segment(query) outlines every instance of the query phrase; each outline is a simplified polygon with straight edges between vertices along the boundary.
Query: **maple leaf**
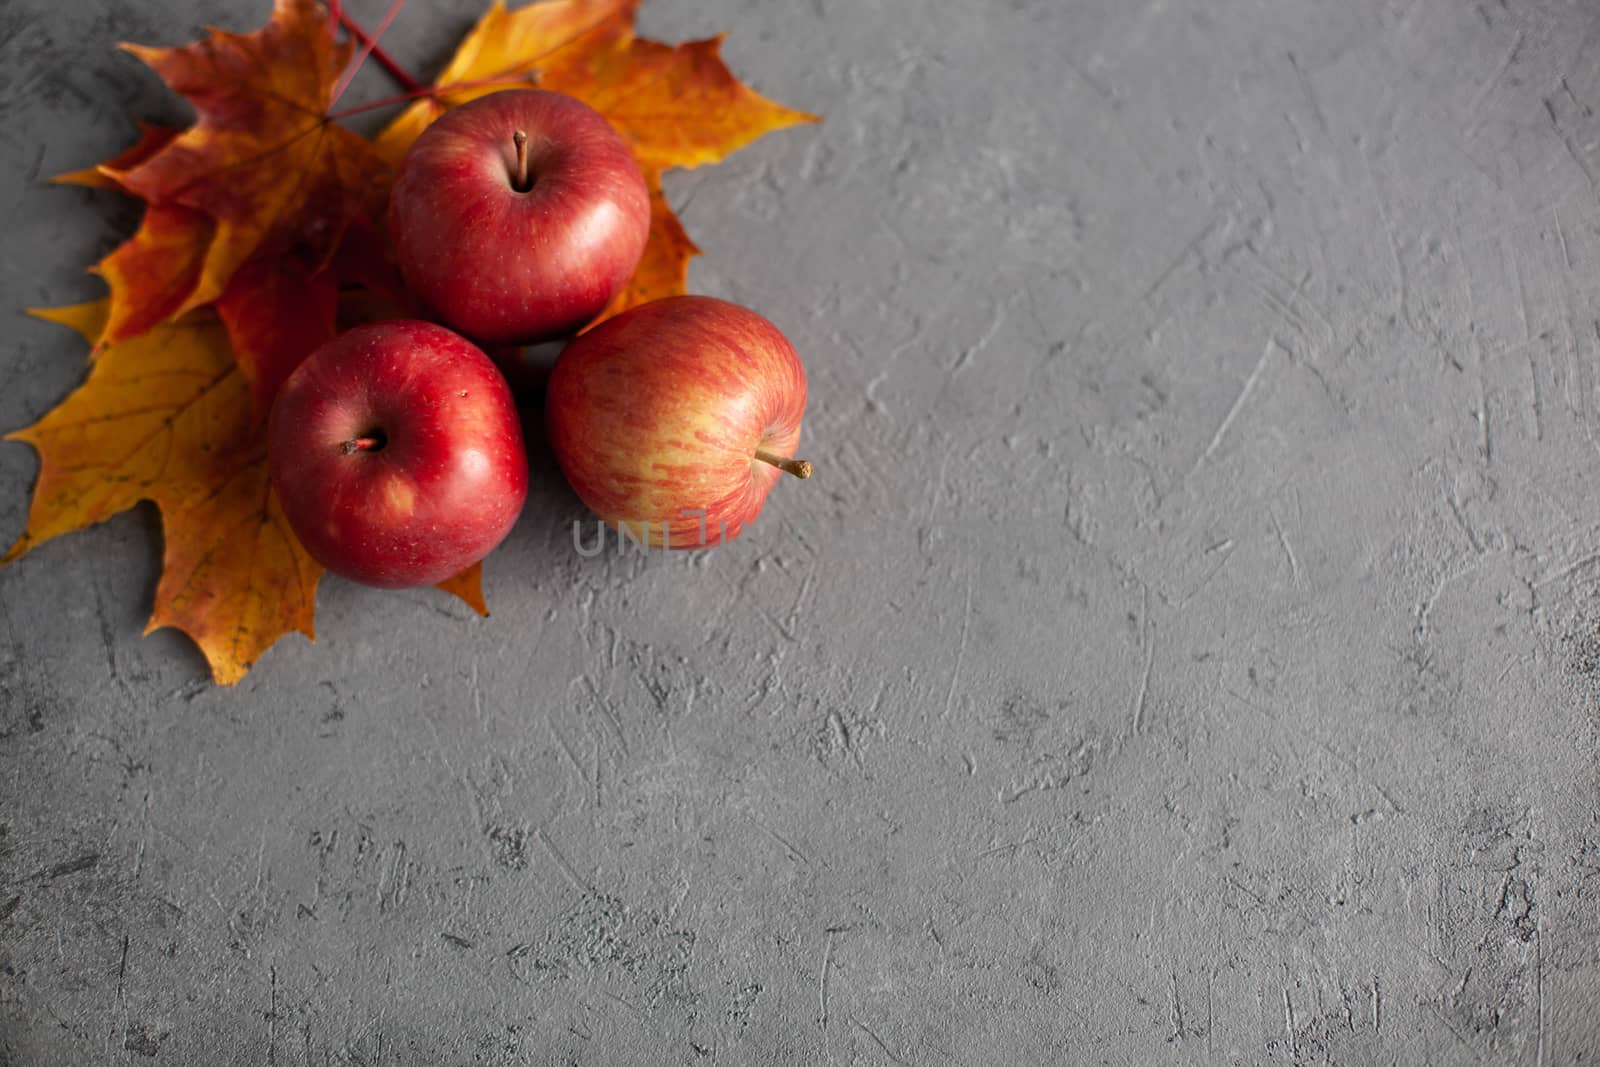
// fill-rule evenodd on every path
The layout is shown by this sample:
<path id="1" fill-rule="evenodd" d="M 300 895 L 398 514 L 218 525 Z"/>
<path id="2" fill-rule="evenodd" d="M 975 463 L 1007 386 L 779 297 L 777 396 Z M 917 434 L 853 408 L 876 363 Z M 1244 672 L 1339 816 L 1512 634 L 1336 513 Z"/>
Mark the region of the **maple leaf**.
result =
<path id="1" fill-rule="evenodd" d="M 138 232 L 91 269 L 106 281 L 111 292 L 105 323 L 97 342 L 116 343 L 138 336 L 182 312 L 200 285 L 216 227 L 212 220 L 198 211 L 176 204 L 149 204 Z"/>
<path id="2" fill-rule="evenodd" d="M 315 589 L 323 569 L 298 544 L 269 489 L 263 441 L 252 430 L 252 403 L 248 383 L 232 356 L 225 329 L 211 312 L 199 310 L 127 342 L 104 346 L 85 383 L 35 425 L 7 436 L 32 445 L 40 456 L 40 473 L 23 535 L 0 559 L 7 564 L 55 536 L 98 523 L 147 499 L 162 511 L 166 561 L 149 627 L 177 626 L 200 645 L 219 684 L 234 684 L 278 637 L 295 630 L 312 637 Z M 102 301 L 35 313 L 72 328 L 91 341 L 102 334 L 109 307 Z"/>
<path id="3" fill-rule="evenodd" d="M 216 226 L 203 213 L 175 204 L 150 204 L 137 233 L 91 269 L 104 278 L 113 294 L 103 336 L 114 341 L 136 336 L 177 313 L 195 291 Z M 103 164 L 60 174 L 51 179 L 54 183 L 130 192 L 117 177 L 148 160 L 177 138 L 182 130 L 139 122 L 140 136 L 136 143 Z"/>
<path id="4" fill-rule="evenodd" d="M 766 133 L 794 125 L 820 121 L 818 117 L 773 102 L 738 81 L 719 54 L 723 36 L 671 46 L 646 39 L 631 39 L 627 47 L 581 69 L 569 66 L 548 70 L 540 79 L 540 86 L 578 97 L 606 117 L 631 146 L 642 167 L 649 169 L 690 168 L 718 161 Z"/>
<path id="5" fill-rule="evenodd" d="M 661 172 L 672 167 L 694 167 L 717 161 L 769 131 L 818 120 L 816 116 L 777 104 L 739 82 L 720 56 L 721 37 L 672 46 L 634 36 L 637 0 L 549 0 L 509 12 L 496 0 L 439 75 L 432 95 L 411 105 L 380 134 L 376 145 L 384 158 L 397 163 L 422 130 L 448 108 L 503 89 L 535 85 L 579 98 L 605 116 L 632 147 L 652 193 L 652 225 L 646 249 L 634 277 L 598 321 L 641 303 L 686 291 L 688 261 L 699 252 L 661 192 Z"/>
<path id="6" fill-rule="evenodd" d="M 238 467 L 214 493 L 197 501 L 171 501 L 161 504 L 164 538 L 163 568 L 146 634 L 163 627 L 176 627 L 189 635 L 205 654 L 216 682 L 228 686 L 240 681 L 261 655 L 284 634 L 297 631 L 314 641 L 315 590 L 324 569 L 304 550 L 292 532 L 271 487 L 264 455 Z"/>
<path id="7" fill-rule="evenodd" d="M 241 267 L 254 258 L 294 251 L 320 263 L 331 261 L 349 224 L 358 219 L 380 217 L 390 171 L 368 141 L 329 120 L 330 94 L 351 53 L 350 44 L 336 44 L 313 0 L 275 0 L 274 15 L 263 29 L 245 35 L 212 30 L 206 39 L 176 49 L 123 45 L 154 69 L 173 90 L 189 99 L 198 115 L 195 124 L 142 158 L 99 168 L 101 174 L 151 205 L 138 232 L 97 268 L 111 286 L 111 308 L 102 342 L 123 342 L 158 322 L 223 298 Z"/>

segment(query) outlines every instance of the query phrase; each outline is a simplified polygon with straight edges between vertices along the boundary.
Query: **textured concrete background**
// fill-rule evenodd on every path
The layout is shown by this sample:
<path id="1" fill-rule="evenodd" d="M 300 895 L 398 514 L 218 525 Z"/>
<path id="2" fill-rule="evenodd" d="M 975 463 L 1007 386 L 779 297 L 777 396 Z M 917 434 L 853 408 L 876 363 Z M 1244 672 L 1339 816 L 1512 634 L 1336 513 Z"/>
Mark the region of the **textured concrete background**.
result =
<path id="1" fill-rule="evenodd" d="M 670 40 L 731 30 L 730 60 L 758 88 L 829 121 L 770 137 L 715 169 L 672 176 L 668 189 L 705 252 L 692 285 L 763 309 L 807 356 L 813 388 L 805 448 L 820 476 L 779 486 L 762 520 L 734 546 L 699 555 L 580 559 L 570 545 L 578 507 L 547 462 L 524 522 L 488 568 L 489 621 L 434 593 L 388 594 L 324 582 L 317 644 L 284 640 L 235 691 L 216 690 L 180 635 L 139 636 L 157 578 L 159 522 L 146 510 L 46 546 L 0 576 L 0 1062 L 330 1064 L 1595 1063 L 1600 1057 L 1600 178 L 1600 9 L 1566 0 L 1074 0 L 1070 3 L 651 0 L 642 28 Z M 95 294 L 81 269 L 129 231 L 137 213 L 113 196 L 44 186 L 41 177 L 104 157 L 132 139 L 130 119 L 183 114 L 114 40 L 179 43 L 203 22 L 254 27 L 266 5 L 232 0 L 161 13 L 112 1 L 0 3 L 0 305 L 52 304 Z M 0 428 L 31 422 L 80 379 L 82 348 L 66 331 L 11 316 L 0 349 Z M 404 60 L 430 73 L 480 8 L 476 0 L 410 6 L 391 35 Z M 16 444 L 0 448 L 0 543 L 19 533 L 36 461 Z"/>

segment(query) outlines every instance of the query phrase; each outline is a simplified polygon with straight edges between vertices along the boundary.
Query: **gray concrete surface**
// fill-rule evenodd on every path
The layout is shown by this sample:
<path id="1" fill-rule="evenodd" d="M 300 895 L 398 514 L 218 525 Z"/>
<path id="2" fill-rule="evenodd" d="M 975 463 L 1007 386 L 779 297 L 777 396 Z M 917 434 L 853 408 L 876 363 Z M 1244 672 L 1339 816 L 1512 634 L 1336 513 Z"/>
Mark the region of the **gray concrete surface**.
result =
<path id="1" fill-rule="evenodd" d="M 582 512 L 547 462 L 525 520 L 489 568 L 490 621 L 440 597 L 323 584 L 318 643 L 282 641 L 236 691 L 215 690 L 183 637 L 139 637 L 158 571 L 159 522 L 143 511 L 49 545 L 0 576 L 0 1063 L 331 1064 L 1580 1064 L 1600 1060 L 1600 115 L 1600 8 L 1561 0 L 1086 0 L 971 4 L 650 0 L 642 27 L 671 40 L 729 30 L 732 64 L 760 89 L 829 121 L 771 137 L 716 168 L 672 176 L 668 189 L 705 252 L 692 285 L 763 309 L 807 355 L 813 387 L 806 446 L 819 477 L 782 487 L 744 540 L 706 555 L 579 559 L 569 531 Z M 129 141 L 128 117 L 182 114 L 114 40 L 178 43 L 202 22 L 254 26 L 265 4 L 228 0 L 167 13 L 110 2 L 0 4 L 0 305 L 62 303 L 95 293 L 81 269 L 128 231 L 137 213 L 114 198 L 40 184 Z M 62 330 L 10 317 L 0 349 L 0 427 L 15 428 L 45 412 L 79 379 L 81 348 Z M 430 71 L 479 9 L 474 0 L 408 7 L 391 36 L 404 60 Z M 35 462 L 26 447 L 0 447 L 0 542 L 20 531 Z"/>

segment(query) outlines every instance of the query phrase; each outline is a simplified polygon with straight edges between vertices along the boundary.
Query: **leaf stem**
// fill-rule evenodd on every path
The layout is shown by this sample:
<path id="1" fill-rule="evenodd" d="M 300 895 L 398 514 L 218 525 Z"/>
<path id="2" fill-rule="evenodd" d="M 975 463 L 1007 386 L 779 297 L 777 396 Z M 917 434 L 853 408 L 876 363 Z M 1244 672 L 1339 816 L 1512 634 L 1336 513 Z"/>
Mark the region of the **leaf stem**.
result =
<path id="1" fill-rule="evenodd" d="M 358 42 L 371 46 L 371 55 L 395 81 L 408 91 L 417 91 L 423 88 L 420 82 L 413 76 L 379 45 L 356 20 L 340 7 L 339 0 L 333 0 L 335 16 Z"/>
<path id="2" fill-rule="evenodd" d="M 754 451 L 754 458 L 772 465 L 784 472 L 801 479 L 809 478 L 813 472 L 813 465 L 810 461 L 777 456 L 760 449 Z"/>
<path id="3" fill-rule="evenodd" d="M 498 76 L 424 87 L 327 114 L 324 121 L 333 121 L 369 111 L 426 98 L 435 98 L 453 92 L 472 89 L 488 85 L 532 84 L 535 78 L 530 75 L 515 76 L 499 75 Z"/>
<path id="4" fill-rule="evenodd" d="M 365 61 L 377 46 L 378 42 L 397 16 L 406 0 L 392 0 L 391 5 L 380 23 L 352 64 L 336 84 L 332 92 L 329 103 L 330 109 L 335 105 L 346 90 Z"/>

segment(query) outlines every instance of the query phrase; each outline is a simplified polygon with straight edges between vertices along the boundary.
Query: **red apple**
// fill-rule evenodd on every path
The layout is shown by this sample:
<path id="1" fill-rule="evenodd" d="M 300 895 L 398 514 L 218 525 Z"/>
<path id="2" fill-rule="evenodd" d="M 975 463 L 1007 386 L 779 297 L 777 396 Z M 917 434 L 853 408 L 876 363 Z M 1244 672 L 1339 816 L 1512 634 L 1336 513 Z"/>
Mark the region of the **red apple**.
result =
<path id="1" fill-rule="evenodd" d="M 309 553 L 330 571 L 375 587 L 404 587 L 434 584 L 458 573 L 488 554 L 510 531 L 524 504 L 529 476 L 518 414 L 504 378 L 480 349 L 451 331 L 425 321 L 399 320 L 358 327 L 321 346 L 294 371 L 276 397 L 268 430 L 269 462 L 273 485 L 293 530 Z"/>
<path id="2" fill-rule="evenodd" d="M 707 297 L 679 296 L 645 304 L 618 315 L 571 342 L 561 354 L 549 380 L 546 403 L 547 439 L 577 496 L 609 524 L 652 546 L 695 549 L 735 538 L 758 515 L 770 490 L 783 472 L 808 478 L 812 464 L 791 458 L 798 443 L 807 392 L 805 371 L 792 346 L 770 321 L 738 305 Z"/>
<path id="3" fill-rule="evenodd" d="M 485 345 L 522 344 L 570 334 L 599 314 L 630 279 L 644 249 L 650 225 L 650 196 L 630 149 L 602 116 L 578 100 L 549 90 L 509 90 L 485 96 L 447 112 L 418 138 L 403 161 L 391 195 L 389 227 L 398 266 L 410 290 L 444 323 Z"/>

